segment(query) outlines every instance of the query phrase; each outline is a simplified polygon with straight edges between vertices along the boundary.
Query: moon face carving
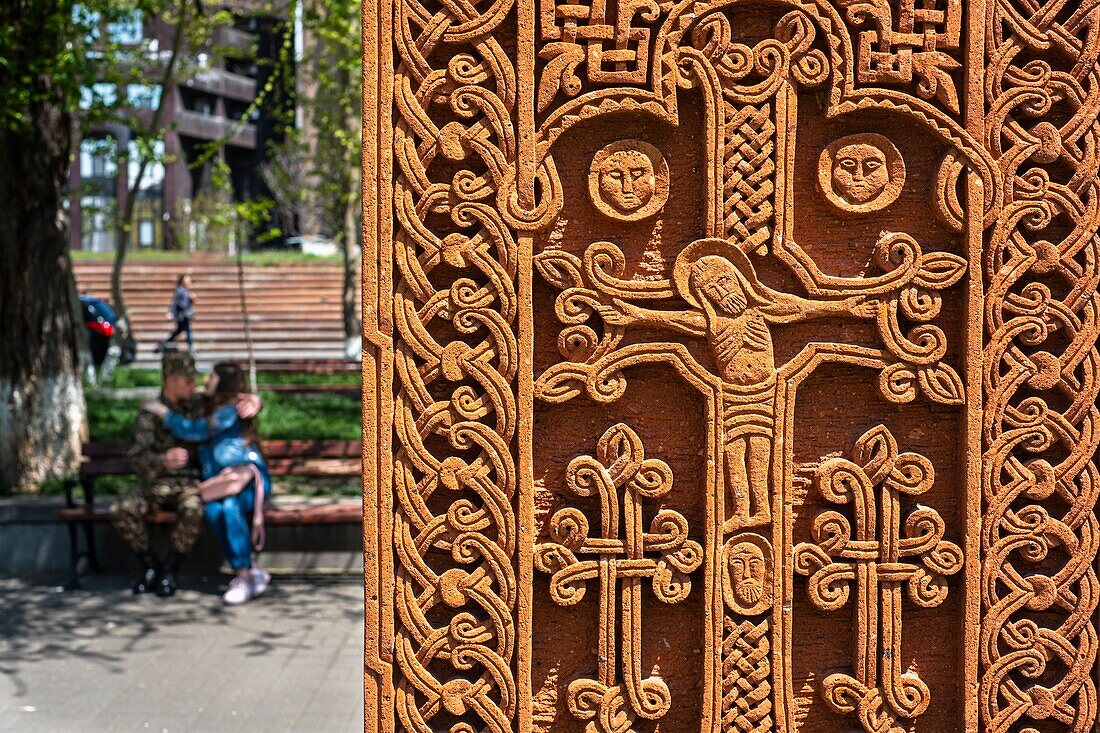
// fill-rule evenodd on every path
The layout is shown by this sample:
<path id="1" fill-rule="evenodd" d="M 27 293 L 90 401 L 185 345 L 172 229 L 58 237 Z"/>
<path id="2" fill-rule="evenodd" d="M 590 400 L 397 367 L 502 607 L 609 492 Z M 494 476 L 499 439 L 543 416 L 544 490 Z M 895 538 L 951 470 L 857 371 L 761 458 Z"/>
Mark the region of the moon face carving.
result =
<path id="1" fill-rule="evenodd" d="M 906 174 L 905 163 L 898 149 L 884 136 L 873 133 L 861 133 L 843 137 L 827 146 L 819 158 L 818 173 L 819 188 L 828 202 L 841 211 L 858 214 L 869 213 L 884 209 L 895 201 L 903 190 Z"/>
<path id="2" fill-rule="evenodd" d="M 669 175 L 667 162 L 658 149 L 648 143 L 638 140 L 621 140 L 607 145 L 594 156 L 590 166 L 588 179 L 590 199 L 599 211 L 610 218 L 626 221 L 636 221 L 657 213 L 667 202 L 669 190 Z"/>

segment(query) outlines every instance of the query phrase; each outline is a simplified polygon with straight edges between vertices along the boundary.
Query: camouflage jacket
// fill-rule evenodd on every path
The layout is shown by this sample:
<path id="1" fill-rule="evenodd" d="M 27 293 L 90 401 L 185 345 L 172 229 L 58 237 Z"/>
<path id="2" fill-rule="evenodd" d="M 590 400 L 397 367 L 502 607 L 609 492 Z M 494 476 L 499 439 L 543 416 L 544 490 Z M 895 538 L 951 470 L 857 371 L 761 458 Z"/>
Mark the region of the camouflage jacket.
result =
<path id="1" fill-rule="evenodd" d="M 193 484 L 201 480 L 192 445 L 176 439 L 159 418 L 149 412 L 141 410 L 135 422 L 133 439 L 128 455 L 131 465 L 141 484 L 147 487 L 162 483 L 183 484 Z M 203 416 L 203 401 L 201 395 L 196 395 L 183 404 L 174 404 L 167 401 L 162 393 L 159 398 L 174 411 L 190 419 Z M 187 449 L 192 453 L 189 465 L 183 469 L 171 470 L 165 467 L 163 461 L 166 452 L 175 446 Z"/>

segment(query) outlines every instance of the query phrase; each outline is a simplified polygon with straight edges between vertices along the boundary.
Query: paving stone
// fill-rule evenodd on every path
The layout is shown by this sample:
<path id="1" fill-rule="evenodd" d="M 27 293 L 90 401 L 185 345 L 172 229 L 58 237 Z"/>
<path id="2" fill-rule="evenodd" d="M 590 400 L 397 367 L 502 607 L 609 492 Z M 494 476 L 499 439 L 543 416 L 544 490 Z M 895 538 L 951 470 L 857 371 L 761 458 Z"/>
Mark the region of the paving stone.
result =
<path id="1" fill-rule="evenodd" d="M 0 732 L 92 733 L 126 731 L 182 733 L 277 731 L 340 732 L 358 730 L 362 720 L 362 591 L 357 576 L 298 576 L 277 576 L 267 596 L 238 609 L 223 607 L 217 581 L 188 581 L 173 600 L 132 596 L 126 576 L 87 577 L 84 590 L 62 594 L 51 584 L 7 577 L 0 578 Z"/>

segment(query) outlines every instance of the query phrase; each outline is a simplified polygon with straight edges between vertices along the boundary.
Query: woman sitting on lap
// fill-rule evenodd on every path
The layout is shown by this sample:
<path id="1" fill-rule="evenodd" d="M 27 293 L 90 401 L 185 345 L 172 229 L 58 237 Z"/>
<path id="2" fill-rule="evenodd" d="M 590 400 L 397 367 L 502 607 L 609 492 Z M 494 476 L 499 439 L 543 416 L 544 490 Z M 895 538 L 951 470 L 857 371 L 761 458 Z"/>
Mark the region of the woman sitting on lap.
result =
<path id="1" fill-rule="evenodd" d="M 189 419 L 172 411 L 155 399 L 142 406 L 162 419 L 166 428 L 179 439 L 197 443 L 203 482 L 199 485 L 206 519 L 217 539 L 224 555 L 236 574 L 222 600 L 231 605 L 242 604 L 262 595 L 270 581 L 270 574 L 254 564 L 253 547 L 258 552 L 264 544 L 263 500 L 270 491 L 271 479 L 250 420 L 242 420 L 235 409 L 239 393 L 244 392 L 244 375 L 236 363 L 217 363 L 205 384 L 208 406 L 205 418 Z"/>

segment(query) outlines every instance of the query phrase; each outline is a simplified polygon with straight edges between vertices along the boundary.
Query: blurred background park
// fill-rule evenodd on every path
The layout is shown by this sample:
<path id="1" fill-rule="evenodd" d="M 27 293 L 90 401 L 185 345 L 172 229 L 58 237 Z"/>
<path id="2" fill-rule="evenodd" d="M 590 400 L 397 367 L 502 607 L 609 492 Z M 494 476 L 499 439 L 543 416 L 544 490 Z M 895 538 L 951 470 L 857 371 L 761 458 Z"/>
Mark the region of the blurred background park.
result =
<path id="1" fill-rule="evenodd" d="M 7 409 L 0 426 L 12 439 L 0 453 L 0 491 L 27 494 L 53 491 L 76 467 L 80 442 L 125 440 L 141 397 L 160 384 L 158 345 L 172 329 L 164 317 L 180 274 L 190 273 L 196 300 L 193 349 L 201 368 L 219 360 L 236 360 L 253 368 L 265 404 L 264 437 L 290 439 L 358 439 L 361 40 L 358 2 L 351 0 L 208 1 L 202 0 L 48 0 L 8 3 L 0 13 L 0 84 L 6 204 L 0 264 L 5 335 L 0 353 L 0 395 Z"/>
<path id="2" fill-rule="evenodd" d="M 361 37 L 359 0 L 12 0 L 0 6 L 0 390 L 0 730 L 346 730 L 361 709 L 361 542 L 359 526 Z M 267 556 L 277 581 L 265 608 L 234 616 L 218 602 L 224 578 L 217 547 L 203 538 L 170 610 L 128 595 L 132 561 L 106 520 L 106 504 L 135 485 L 125 454 L 139 406 L 162 387 L 159 346 L 174 326 L 165 316 L 180 276 L 187 273 L 195 300 L 191 350 L 202 373 L 221 360 L 245 367 L 264 405 L 257 423 L 274 477 L 273 507 L 286 517 L 272 525 Z M 143 704 L 182 684 L 199 696 L 234 669 L 263 684 L 269 704 L 239 712 L 231 695 L 202 714 L 195 705 Z"/>

